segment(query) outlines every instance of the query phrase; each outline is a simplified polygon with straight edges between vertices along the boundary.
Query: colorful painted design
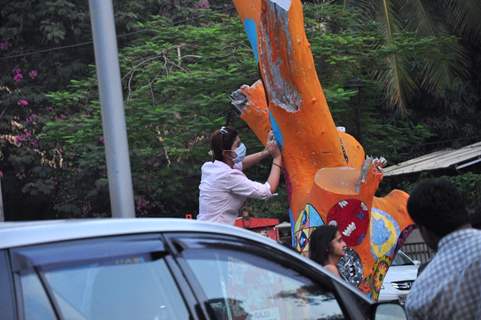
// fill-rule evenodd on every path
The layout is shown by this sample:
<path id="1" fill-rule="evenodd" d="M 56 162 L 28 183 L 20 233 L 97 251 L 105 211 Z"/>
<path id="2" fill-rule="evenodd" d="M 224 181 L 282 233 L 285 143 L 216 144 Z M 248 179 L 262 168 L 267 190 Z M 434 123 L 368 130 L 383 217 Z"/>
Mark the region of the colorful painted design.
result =
<path id="1" fill-rule="evenodd" d="M 309 241 L 312 231 L 317 227 L 324 224 L 324 222 L 321 217 L 318 211 L 311 205 L 307 204 L 303 211 L 299 215 L 295 225 L 295 249 L 301 253 L 308 252 L 309 248 Z"/>
<path id="2" fill-rule="evenodd" d="M 380 209 L 376 208 L 371 208 L 371 249 L 372 253 L 376 259 L 385 256 L 393 257 L 394 250 L 396 247 L 400 234 L 400 229 L 398 223 L 387 213 Z"/>
<path id="3" fill-rule="evenodd" d="M 416 227 L 415 225 L 410 225 L 404 229 L 403 230 L 400 235 L 398 240 L 397 245 L 395 249 L 395 252 L 401 248 L 411 233 Z"/>
<path id="4" fill-rule="evenodd" d="M 368 207 L 361 201 L 357 199 L 349 199 L 345 200 L 342 200 L 335 204 L 329 211 L 327 217 L 328 224 L 332 224 L 336 225 L 344 240 L 348 246 L 355 246 L 361 243 L 366 235 L 369 224 L 369 216 Z"/>
<path id="5" fill-rule="evenodd" d="M 245 26 L 254 22 L 247 32 L 257 31 L 257 48 L 259 69 L 262 80 L 250 86 L 242 86 L 238 92 L 246 97 L 244 102 L 236 105 L 241 112 L 241 117 L 261 141 L 265 142 L 269 130 L 273 129 L 276 139 L 282 147 L 284 173 L 286 177 L 293 234 L 293 243 L 300 252 L 307 255 L 312 227 L 306 227 L 310 220 L 303 220 L 302 215 L 307 204 L 315 208 L 321 221 L 336 220 L 346 240 L 359 257 L 362 268 L 362 278 L 358 287 L 368 295 L 380 289 L 371 280 L 376 273 L 379 279 L 388 268 L 379 268 L 379 259 L 384 259 L 383 253 L 394 255 L 399 234 L 398 230 L 407 230 L 413 223 L 407 214 L 406 207 L 408 194 L 400 190 L 394 190 L 383 197 L 374 197 L 382 178 L 382 162 L 375 159 L 365 159 L 364 149 L 355 138 L 348 134 L 337 130 L 316 72 L 315 65 L 304 29 L 302 5 L 300 0 L 232 0 Z M 373 211 L 380 222 L 370 228 Z M 341 208 L 341 201 L 348 201 L 349 210 Z M 390 232 L 378 235 L 377 230 L 384 231 L 383 223 Z M 373 207 L 385 213 L 374 212 Z M 256 37 L 248 35 L 251 42 Z"/>
<path id="6" fill-rule="evenodd" d="M 342 277 L 343 278 L 354 286 L 358 287 L 362 279 L 363 273 L 363 267 L 359 256 L 356 251 L 348 247 L 345 252 L 346 253 L 339 261 L 337 265 L 339 271 Z"/>
<path id="7" fill-rule="evenodd" d="M 372 299 L 377 300 L 379 293 L 381 289 L 384 278 L 392 261 L 392 259 L 388 257 L 380 257 L 382 258 L 378 259 L 374 266 L 373 271 L 371 278 L 371 290 L 370 295 Z"/>

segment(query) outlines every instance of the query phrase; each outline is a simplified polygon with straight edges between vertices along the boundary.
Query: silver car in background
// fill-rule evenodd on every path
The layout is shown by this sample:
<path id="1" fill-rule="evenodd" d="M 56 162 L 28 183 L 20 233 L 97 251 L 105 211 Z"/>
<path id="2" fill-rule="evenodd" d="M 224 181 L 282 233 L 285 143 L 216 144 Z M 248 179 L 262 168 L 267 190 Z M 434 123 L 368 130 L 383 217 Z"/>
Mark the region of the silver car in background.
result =
<path id="1" fill-rule="evenodd" d="M 379 297 L 379 301 L 387 301 L 398 300 L 402 305 L 405 301 L 406 297 L 409 292 L 414 281 L 416 280 L 420 263 L 417 261 L 413 260 L 407 255 L 403 251 L 399 250 L 385 276 Z"/>

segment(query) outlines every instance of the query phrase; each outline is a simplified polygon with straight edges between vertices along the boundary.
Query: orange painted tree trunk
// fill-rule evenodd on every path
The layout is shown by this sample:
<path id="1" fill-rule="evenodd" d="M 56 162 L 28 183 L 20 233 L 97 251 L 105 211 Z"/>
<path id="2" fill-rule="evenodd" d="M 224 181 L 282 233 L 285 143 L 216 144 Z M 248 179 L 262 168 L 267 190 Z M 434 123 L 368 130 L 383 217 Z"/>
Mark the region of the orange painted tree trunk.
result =
<path id="1" fill-rule="evenodd" d="M 241 111 L 241 117 L 261 140 L 265 142 L 268 131 L 272 129 L 282 152 L 289 197 L 290 212 L 294 247 L 305 255 L 308 251 L 310 234 L 315 227 L 329 223 L 337 225 L 346 243 L 350 246 L 349 257 L 351 264 L 348 272 L 341 271 L 348 280 L 375 299 L 378 295 L 384 276 L 397 250 L 412 229 L 412 222 L 406 212 L 407 193 L 396 189 L 382 199 L 374 196 L 382 177 L 382 162 L 375 159 L 365 159 L 364 149 L 352 136 L 337 130 L 316 72 L 310 46 L 305 34 L 301 0 L 233 0 L 240 16 L 260 69 L 261 80 L 250 86 L 243 85 L 233 96 L 239 99 L 235 104 Z"/>

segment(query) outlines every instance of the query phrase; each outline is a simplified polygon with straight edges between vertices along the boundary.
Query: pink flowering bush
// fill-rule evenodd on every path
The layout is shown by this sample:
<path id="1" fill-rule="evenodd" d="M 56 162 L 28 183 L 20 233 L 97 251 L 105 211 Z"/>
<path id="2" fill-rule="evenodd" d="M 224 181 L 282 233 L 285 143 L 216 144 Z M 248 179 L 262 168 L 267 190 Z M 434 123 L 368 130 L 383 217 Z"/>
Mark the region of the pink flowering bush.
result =
<path id="1" fill-rule="evenodd" d="M 29 140 L 32 138 L 32 132 L 28 130 L 24 130 L 22 133 L 16 136 L 16 144 L 20 144 Z"/>
<path id="2" fill-rule="evenodd" d="M 210 5 L 208 0 L 202 0 L 198 1 L 195 5 L 194 4 L 195 8 L 203 9 L 207 9 L 211 6 Z"/>
<path id="3" fill-rule="evenodd" d="M 38 76 L 38 71 L 34 69 L 32 70 L 28 73 L 30 78 L 33 80 Z"/>
<path id="4" fill-rule="evenodd" d="M 10 46 L 9 42 L 7 40 L 3 40 L 1 41 L 0 42 L 0 50 L 7 50 Z"/>
<path id="5" fill-rule="evenodd" d="M 32 113 L 33 114 L 28 115 L 26 119 L 25 120 L 25 124 L 32 125 L 36 124 L 37 119 L 38 121 L 38 116 L 36 114 Z"/>
<path id="6" fill-rule="evenodd" d="M 17 105 L 21 106 L 22 107 L 27 107 L 29 105 L 29 101 L 27 99 L 21 98 L 23 99 L 19 99 L 17 103 Z"/>
<path id="7" fill-rule="evenodd" d="M 13 78 L 16 83 L 20 82 L 23 78 L 23 76 L 22 72 L 20 68 L 16 68 L 15 70 L 14 68 L 14 73 Z"/>

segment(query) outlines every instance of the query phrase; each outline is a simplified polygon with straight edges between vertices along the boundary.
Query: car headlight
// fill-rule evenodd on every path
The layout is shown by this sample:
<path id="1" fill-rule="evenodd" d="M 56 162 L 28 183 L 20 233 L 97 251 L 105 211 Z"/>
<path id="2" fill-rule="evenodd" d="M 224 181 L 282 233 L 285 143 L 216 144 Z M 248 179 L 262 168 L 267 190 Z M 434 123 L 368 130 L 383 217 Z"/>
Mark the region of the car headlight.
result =
<path id="1" fill-rule="evenodd" d="M 399 281 L 393 282 L 391 284 L 395 289 L 402 290 L 410 290 L 413 282 L 415 282 L 412 280 L 407 280 L 403 281 Z"/>

